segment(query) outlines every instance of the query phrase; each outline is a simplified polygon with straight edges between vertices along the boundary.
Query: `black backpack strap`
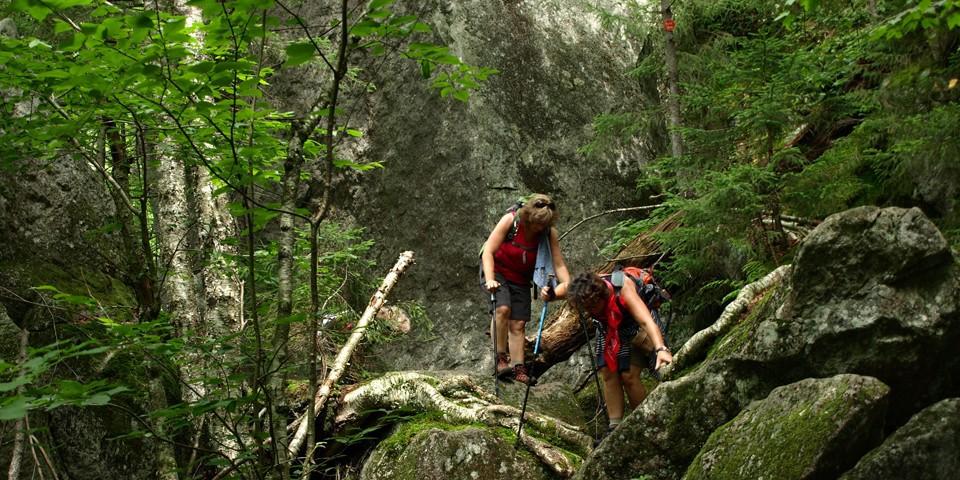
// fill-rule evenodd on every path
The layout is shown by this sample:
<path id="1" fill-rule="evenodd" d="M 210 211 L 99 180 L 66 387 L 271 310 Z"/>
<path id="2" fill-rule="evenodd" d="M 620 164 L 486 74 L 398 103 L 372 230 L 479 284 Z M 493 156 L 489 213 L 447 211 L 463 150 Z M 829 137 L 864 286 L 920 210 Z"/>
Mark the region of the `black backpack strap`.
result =
<path id="1" fill-rule="evenodd" d="M 513 214 L 513 221 L 511 229 L 508 232 L 505 241 L 512 241 L 516 236 L 518 232 L 519 228 L 519 223 L 518 206 L 517 209 L 512 208 L 508 211 Z"/>

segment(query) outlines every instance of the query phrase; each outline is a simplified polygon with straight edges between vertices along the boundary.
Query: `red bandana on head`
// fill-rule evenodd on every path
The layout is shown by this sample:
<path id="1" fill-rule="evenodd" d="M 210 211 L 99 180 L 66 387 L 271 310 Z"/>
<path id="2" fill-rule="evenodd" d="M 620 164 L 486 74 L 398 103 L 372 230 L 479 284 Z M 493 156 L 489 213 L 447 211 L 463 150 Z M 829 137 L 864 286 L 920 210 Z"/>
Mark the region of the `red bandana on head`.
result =
<path id="1" fill-rule="evenodd" d="M 609 281 L 605 281 L 610 292 L 604 312 L 606 327 L 604 355 L 604 359 L 608 369 L 612 372 L 618 372 L 617 353 L 620 349 L 619 326 L 622 321 L 623 317 L 621 310 L 619 306 L 613 285 Z"/>

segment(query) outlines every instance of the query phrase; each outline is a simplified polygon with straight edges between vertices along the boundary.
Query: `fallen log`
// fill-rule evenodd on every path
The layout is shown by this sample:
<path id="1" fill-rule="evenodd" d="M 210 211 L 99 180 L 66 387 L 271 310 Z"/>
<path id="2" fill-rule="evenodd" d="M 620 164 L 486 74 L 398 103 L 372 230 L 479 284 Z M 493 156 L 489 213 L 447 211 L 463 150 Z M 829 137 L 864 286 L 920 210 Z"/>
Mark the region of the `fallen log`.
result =
<path id="1" fill-rule="evenodd" d="M 356 347 L 366 332 L 367 326 L 383 305 L 387 296 L 399 279 L 401 274 L 414 262 L 414 253 L 410 250 L 401 254 L 397 262 L 384 279 L 380 286 L 371 298 L 368 305 L 349 338 L 342 348 L 334 361 L 326 378 L 315 394 L 314 413 L 319 413 L 323 408 L 325 403 L 329 398 L 334 386 L 339 380 L 345 371 Z M 295 421 L 300 424 L 296 427 L 296 431 L 288 446 L 288 451 L 291 456 L 295 456 L 302 446 L 307 435 L 307 426 L 308 422 L 304 421 L 306 412 Z"/>

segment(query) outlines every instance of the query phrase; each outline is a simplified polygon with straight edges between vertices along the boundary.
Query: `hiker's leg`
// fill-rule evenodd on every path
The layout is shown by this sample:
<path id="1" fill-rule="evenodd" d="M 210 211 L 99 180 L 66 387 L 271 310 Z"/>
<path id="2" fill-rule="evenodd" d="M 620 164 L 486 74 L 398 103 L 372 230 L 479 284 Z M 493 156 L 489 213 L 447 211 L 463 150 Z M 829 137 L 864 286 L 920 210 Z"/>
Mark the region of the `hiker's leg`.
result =
<path id="1" fill-rule="evenodd" d="M 631 364 L 629 370 L 621 373 L 620 376 L 630 404 L 631 408 L 635 408 L 645 399 L 647 392 L 641 380 L 641 367 Z"/>
<path id="2" fill-rule="evenodd" d="M 511 311 L 510 307 L 506 305 L 500 305 L 496 307 L 495 314 L 496 324 L 495 328 L 496 332 L 491 332 L 491 338 L 495 338 L 492 335 L 496 334 L 496 344 L 498 353 L 504 353 L 508 351 L 508 346 L 507 342 L 508 338 L 508 321 Z"/>
<path id="3" fill-rule="evenodd" d="M 511 362 L 515 365 L 524 363 L 525 329 L 525 320 L 510 319 L 509 322 L 509 347 Z"/>
<path id="4" fill-rule="evenodd" d="M 617 424 L 623 418 L 624 408 L 624 396 L 619 374 L 611 372 L 607 367 L 603 367 L 598 370 L 603 382 L 604 395 L 606 403 L 607 415 L 613 425 L 615 420 Z"/>

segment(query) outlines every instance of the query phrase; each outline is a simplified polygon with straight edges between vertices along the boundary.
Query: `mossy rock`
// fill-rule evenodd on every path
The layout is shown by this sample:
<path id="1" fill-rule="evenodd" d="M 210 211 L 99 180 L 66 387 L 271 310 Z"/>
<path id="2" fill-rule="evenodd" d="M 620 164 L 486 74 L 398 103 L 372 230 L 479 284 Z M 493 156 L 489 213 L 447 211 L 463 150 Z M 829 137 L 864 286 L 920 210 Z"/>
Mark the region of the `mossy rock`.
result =
<path id="1" fill-rule="evenodd" d="M 748 406 L 735 419 L 714 432 L 686 472 L 684 480 L 713 479 L 773 478 L 785 480 L 797 479 L 834 478 L 849 467 L 865 452 L 880 442 L 889 387 L 874 378 L 851 375 L 840 375 L 827 379 L 809 379 L 774 389 L 769 396 Z"/>
<path id="2" fill-rule="evenodd" d="M 841 480 L 902 479 L 921 480 L 944 480 L 957 478 L 957 472 L 960 472 L 960 398 L 952 398 L 937 403 L 921 411 L 884 441 L 882 445 L 871 451 L 860 460 L 855 467 L 842 476 Z"/>
<path id="3" fill-rule="evenodd" d="M 25 263 L 17 261 L 0 262 L 0 283 L 15 293 L 21 300 L 4 299 L 4 303 L 7 307 L 11 317 L 18 322 L 29 321 L 31 330 L 35 331 L 43 327 L 47 322 L 54 321 L 48 308 L 37 309 L 35 304 L 47 304 L 58 303 L 66 310 L 58 310 L 58 316 L 65 320 L 88 319 L 95 316 L 108 315 L 116 321 L 124 321 L 132 318 L 132 312 L 137 304 L 134 292 L 119 280 L 96 269 L 77 266 L 62 266 L 53 262 L 41 262 Z M 76 303 L 56 302 L 52 298 L 59 293 L 80 297 L 90 297 L 97 303 L 96 308 L 104 310 L 95 312 Z M 37 287 L 52 287 L 56 290 L 36 290 Z"/>
<path id="4" fill-rule="evenodd" d="M 518 480 L 545 480 L 554 478 L 535 457 L 522 448 L 516 449 L 508 432 L 474 425 L 452 426 L 429 418 L 400 425 L 392 435 L 382 442 L 365 463 L 360 476 L 361 480 L 407 480 L 488 479 L 507 478 Z"/>

